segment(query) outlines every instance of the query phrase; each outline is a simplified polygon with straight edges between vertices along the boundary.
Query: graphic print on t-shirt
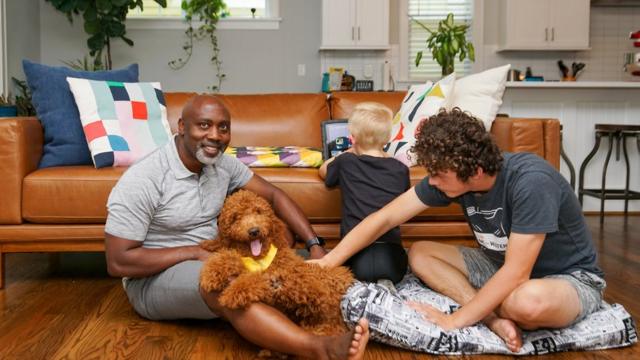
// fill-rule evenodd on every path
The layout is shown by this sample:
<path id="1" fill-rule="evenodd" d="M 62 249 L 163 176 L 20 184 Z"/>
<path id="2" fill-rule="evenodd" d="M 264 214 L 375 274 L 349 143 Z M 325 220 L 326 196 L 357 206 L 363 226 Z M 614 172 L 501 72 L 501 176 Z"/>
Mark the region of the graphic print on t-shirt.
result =
<path id="1" fill-rule="evenodd" d="M 490 250 L 505 252 L 507 247 L 508 237 L 502 223 L 502 216 L 504 212 L 502 207 L 488 210 L 483 210 L 472 206 L 466 208 L 467 214 L 478 242 L 484 247 Z"/>

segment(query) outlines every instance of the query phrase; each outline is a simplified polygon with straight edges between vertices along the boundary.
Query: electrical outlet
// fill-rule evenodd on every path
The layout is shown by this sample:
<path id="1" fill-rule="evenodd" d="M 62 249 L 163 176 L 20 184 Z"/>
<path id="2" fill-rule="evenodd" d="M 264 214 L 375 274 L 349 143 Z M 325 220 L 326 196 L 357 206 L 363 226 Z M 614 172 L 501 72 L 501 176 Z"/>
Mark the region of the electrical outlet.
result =
<path id="1" fill-rule="evenodd" d="M 305 76 L 306 74 L 306 65 L 304 64 L 298 64 L 297 67 L 297 75 L 300 76 Z"/>

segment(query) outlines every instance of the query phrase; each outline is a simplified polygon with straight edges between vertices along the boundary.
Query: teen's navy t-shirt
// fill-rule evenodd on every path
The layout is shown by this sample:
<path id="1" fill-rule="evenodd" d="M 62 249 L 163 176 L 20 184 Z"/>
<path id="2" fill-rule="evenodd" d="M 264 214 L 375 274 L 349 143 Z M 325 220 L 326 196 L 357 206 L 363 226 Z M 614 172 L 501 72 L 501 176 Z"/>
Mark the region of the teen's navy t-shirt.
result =
<path id="1" fill-rule="evenodd" d="M 545 160 L 533 154 L 527 153 L 504 153 L 503 167 L 496 177 L 496 182 L 488 193 L 467 193 L 453 199 L 448 197 L 438 189 L 428 184 L 428 176 L 415 186 L 416 194 L 423 203 L 429 206 L 445 206 L 453 202 L 460 203 L 464 214 L 485 254 L 498 266 L 503 266 L 509 235 L 513 232 L 527 234 L 545 233 L 546 237 L 531 274 L 531 278 L 538 278 L 553 274 L 566 274 L 579 270 L 584 270 L 602 277 L 604 274 L 597 264 L 597 256 L 591 235 L 586 225 L 579 202 L 567 181 Z"/>

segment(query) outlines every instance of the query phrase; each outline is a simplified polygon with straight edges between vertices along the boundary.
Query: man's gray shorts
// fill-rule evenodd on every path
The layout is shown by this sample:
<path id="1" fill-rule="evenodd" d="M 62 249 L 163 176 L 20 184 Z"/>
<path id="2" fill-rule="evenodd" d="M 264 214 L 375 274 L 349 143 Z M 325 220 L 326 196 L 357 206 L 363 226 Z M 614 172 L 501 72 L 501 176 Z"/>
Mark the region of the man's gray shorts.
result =
<path id="1" fill-rule="evenodd" d="M 568 281 L 576 290 L 582 306 L 581 311 L 573 323 L 580 321 L 589 314 L 598 310 L 601 304 L 604 290 L 606 286 L 605 280 L 595 274 L 585 271 L 576 271 L 569 274 L 559 274 L 546 276 L 545 278 L 553 278 L 562 279 Z M 493 263 L 482 251 L 480 248 L 460 247 L 458 248 L 463 257 L 471 285 L 478 289 L 482 287 L 498 270 L 498 266 Z"/>
<path id="2" fill-rule="evenodd" d="M 219 317 L 211 311 L 204 301 L 199 291 L 199 274 L 203 263 L 199 261 L 184 261 L 156 275 L 145 278 L 123 278 L 123 284 L 131 305 L 140 316 L 153 320 L 194 319 L 211 319 Z"/>

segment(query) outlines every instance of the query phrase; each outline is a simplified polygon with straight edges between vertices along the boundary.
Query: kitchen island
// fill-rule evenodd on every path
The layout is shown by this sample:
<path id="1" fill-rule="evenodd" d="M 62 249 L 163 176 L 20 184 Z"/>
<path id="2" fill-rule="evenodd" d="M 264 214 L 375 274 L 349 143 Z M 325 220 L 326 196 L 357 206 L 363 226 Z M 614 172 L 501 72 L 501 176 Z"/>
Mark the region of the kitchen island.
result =
<path id="1" fill-rule="evenodd" d="M 573 164 L 577 178 L 580 165 L 594 145 L 595 141 L 594 125 L 598 123 L 609 124 L 640 124 L 640 82 L 598 82 L 590 81 L 562 82 L 547 81 L 543 82 L 508 82 L 500 112 L 513 117 L 546 117 L 559 119 L 563 127 L 563 143 L 565 152 Z M 602 139 L 600 150 L 590 162 L 585 172 L 585 188 L 600 188 L 602 170 L 608 147 L 608 139 Z M 607 188 L 624 188 L 625 176 L 625 164 L 621 148 L 620 161 L 616 161 L 614 147 L 607 174 Z M 640 156 L 637 143 L 628 140 L 627 147 L 631 168 L 630 189 L 640 190 Z M 584 196 L 584 210 L 590 212 L 599 212 L 600 199 Z M 623 211 L 623 200 L 606 200 L 605 211 L 614 212 Z M 640 200 L 629 201 L 629 211 L 640 212 Z M 569 170 L 565 163 L 561 161 L 561 172 L 569 180 Z M 576 177 L 576 188 L 579 181 Z"/>

